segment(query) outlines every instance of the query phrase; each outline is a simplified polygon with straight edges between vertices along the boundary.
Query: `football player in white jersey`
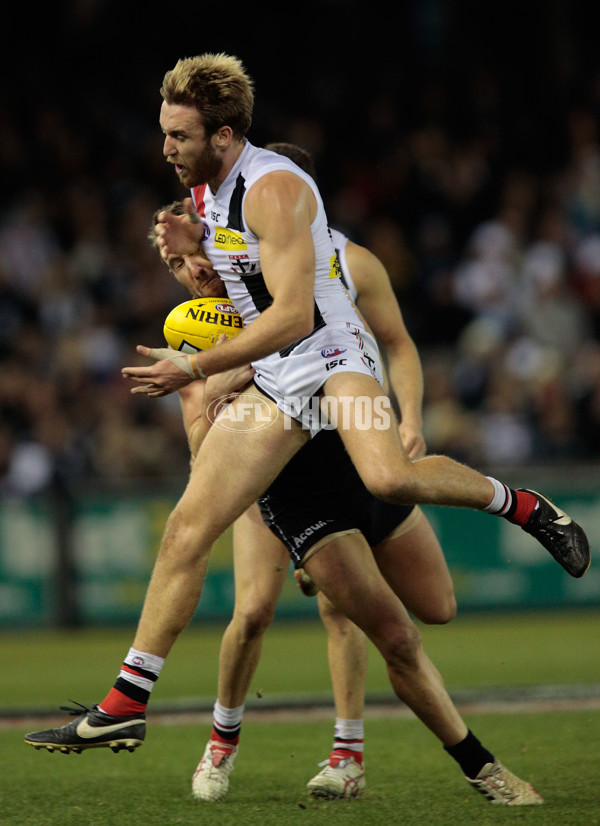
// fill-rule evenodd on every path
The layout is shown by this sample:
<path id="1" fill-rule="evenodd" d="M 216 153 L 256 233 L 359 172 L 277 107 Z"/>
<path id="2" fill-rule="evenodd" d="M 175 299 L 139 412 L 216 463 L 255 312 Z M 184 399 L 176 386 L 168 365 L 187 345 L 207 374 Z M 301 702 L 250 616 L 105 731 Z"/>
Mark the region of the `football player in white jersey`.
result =
<path id="1" fill-rule="evenodd" d="M 583 576 L 590 563 L 589 543 L 582 528 L 543 495 L 527 490 L 515 490 L 445 456 L 426 456 L 414 462 L 405 453 L 393 415 L 382 428 L 379 414 L 365 428 L 364 409 L 377 415 L 386 399 L 377 345 L 360 320 L 337 276 L 334 252 L 320 195 L 312 179 L 289 162 L 247 142 L 254 102 L 253 83 L 239 60 L 233 56 L 209 54 L 181 60 L 163 79 L 160 121 L 165 137 L 163 153 L 193 197 L 186 205 L 188 216 L 178 217 L 165 213 L 157 228 L 162 256 L 195 254 L 204 240 L 205 250 L 248 324 L 239 335 L 220 346 L 193 356 L 140 346 L 138 352 L 155 363 L 124 368 L 122 375 L 136 384 L 133 391 L 156 398 L 179 390 L 194 380 L 251 363 L 260 404 L 249 405 L 243 395 L 231 403 L 230 429 L 211 427 L 198 452 L 188 483 L 167 523 L 134 639 L 117 682 L 99 706 L 84 712 L 77 723 L 28 735 L 27 743 L 68 748 L 75 739 L 78 748 L 114 744 L 116 748 L 141 743 L 148 697 L 172 646 L 193 615 L 199 599 L 212 543 L 264 492 L 308 439 L 326 424 L 316 399 L 325 399 L 331 416 L 342 411 L 337 430 L 366 488 L 378 498 L 398 504 L 429 504 L 473 508 L 504 517 L 534 536 L 573 577 Z M 471 742 L 464 722 L 445 706 L 445 693 L 425 686 L 437 685 L 413 624 L 401 616 L 401 604 L 385 583 L 389 599 L 371 600 L 383 581 L 369 550 L 344 554 L 344 565 L 361 569 L 365 599 L 357 602 L 345 587 L 346 578 L 337 561 L 329 568 L 326 554 L 318 555 L 318 578 L 308 573 L 341 611 L 364 630 L 385 659 L 394 691 L 448 748 L 459 754 Z M 239 459 L 233 472 L 224 480 L 221 457 L 235 451 Z M 271 418 L 270 427 L 263 427 L 267 410 Z"/>

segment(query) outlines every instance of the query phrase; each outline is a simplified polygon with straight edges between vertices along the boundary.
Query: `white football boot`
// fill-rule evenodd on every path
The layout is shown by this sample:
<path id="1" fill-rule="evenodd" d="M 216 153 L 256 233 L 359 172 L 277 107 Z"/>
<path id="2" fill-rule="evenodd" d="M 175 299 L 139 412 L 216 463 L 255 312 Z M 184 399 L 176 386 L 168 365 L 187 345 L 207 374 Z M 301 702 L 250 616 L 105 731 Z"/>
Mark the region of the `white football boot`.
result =
<path id="1" fill-rule="evenodd" d="M 307 788 L 311 796 L 321 798 L 339 798 L 351 799 L 360 794 L 365 787 L 365 777 L 364 766 L 360 763 L 347 751 L 341 753 L 333 751 L 324 768 L 308 782 Z"/>
<path id="2" fill-rule="evenodd" d="M 209 740 L 202 758 L 192 778 L 192 794 L 195 799 L 208 802 L 216 802 L 221 800 L 226 796 L 229 785 L 229 776 L 234 767 L 238 747 L 213 740 Z"/>
<path id="3" fill-rule="evenodd" d="M 526 805 L 536 805 L 544 803 L 543 799 L 531 785 L 516 776 L 497 760 L 492 763 L 487 763 L 474 779 L 466 778 L 468 783 L 487 798 L 492 804 L 509 806 Z"/>

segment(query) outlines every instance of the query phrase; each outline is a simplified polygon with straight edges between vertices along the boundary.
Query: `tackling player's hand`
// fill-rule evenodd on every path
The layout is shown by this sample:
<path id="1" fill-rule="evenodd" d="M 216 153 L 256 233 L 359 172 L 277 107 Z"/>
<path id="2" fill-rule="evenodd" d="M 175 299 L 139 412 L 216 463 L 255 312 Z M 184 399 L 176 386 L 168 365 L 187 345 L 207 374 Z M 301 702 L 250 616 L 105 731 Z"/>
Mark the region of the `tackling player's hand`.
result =
<path id="1" fill-rule="evenodd" d="M 205 404 L 207 405 L 216 400 L 224 401 L 231 401 L 235 395 L 239 394 L 250 382 L 255 372 L 251 365 L 247 365 L 238 367 L 216 374 L 211 375 L 206 382 L 205 395 Z"/>
<path id="2" fill-rule="evenodd" d="M 166 260 L 173 255 L 193 255 L 199 250 L 204 234 L 204 227 L 195 209 L 191 198 L 186 198 L 184 202 L 185 214 L 179 215 L 164 211 L 159 214 L 155 228 L 157 238 L 156 243 L 162 258 Z"/>
<path id="3" fill-rule="evenodd" d="M 135 394 L 143 394 L 153 397 L 160 397 L 172 393 L 193 380 L 207 377 L 197 365 L 195 357 L 169 348 L 150 348 L 139 345 L 136 349 L 139 354 L 147 358 L 155 359 L 155 364 L 148 367 L 127 367 L 122 370 L 123 377 L 139 384 L 140 386 L 132 388 L 131 392 Z"/>
<path id="4" fill-rule="evenodd" d="M 411 460 L 415 460 L 423 457 L 426 453 L 426 444 L 423 436 L 421 430 L 407 425 L 399 424 L 399 432 L 403 447 L 406 453 Z"/>

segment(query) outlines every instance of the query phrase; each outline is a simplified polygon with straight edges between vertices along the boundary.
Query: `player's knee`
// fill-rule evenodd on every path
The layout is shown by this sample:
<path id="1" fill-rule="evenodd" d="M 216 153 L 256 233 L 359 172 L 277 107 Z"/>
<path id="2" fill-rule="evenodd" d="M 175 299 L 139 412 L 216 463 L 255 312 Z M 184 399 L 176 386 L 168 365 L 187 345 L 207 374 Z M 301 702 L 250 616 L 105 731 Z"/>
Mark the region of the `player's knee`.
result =
<path id="1" fill-rule="evenodd" d="M 441 605 L 440 616 L 439 614 L 438 624 L 445 624 L 451 621 L 456 617 L 457 611 L 457 602 L 454 593 L 451 593 Z"/>
<path id="2" fill-rule="evenodd" d="M 236 611 L 234 616 L 238 627 L 238 632 L 241 638 L 245 641 L 253 640 L 263 635 L 271 624 L 274 618 L 275 608 L 271 603 L 259 603 L 246 605 Z"/>
<path id="3" fill-rule="evenodd" d="M 411 482 L 410 475 L 402 467 L 394 468 L 379 468 L 371 468 L 363 477 L 363 482 L 372 495 L 384 501 L 397 504 L 417 504 Z"/>
<path id="4" fill-rule="evenodd" d="M 447 624 L 455 618 L 457 611 L 457 603 L 453 592 L 444 599 L 438 600 L 433 604 L 427 606 L 425 610 L 419 613 L 419 619 L 426 624 Z"/>
<path id="5" fill-rule="evenodd" d="M 187 517 L 184 512 L 175 507 L 167 521 L 160 549 L 160 555 L 163 560 L 168 560 L 173 565 L 179 567 L 188 567 L 198 565 L 210 552 L 210 542 L 196 521 Z"/>
<path id="6" fill-rule="evenodd" d="M 388 667 L 397 672 L 412 670 L 418 667 L 418 660 L 422 647 L 420 634 L 415 624 L 411 622 L 396 627 L 386 633 L 386 649 L 383 653 Z"/>

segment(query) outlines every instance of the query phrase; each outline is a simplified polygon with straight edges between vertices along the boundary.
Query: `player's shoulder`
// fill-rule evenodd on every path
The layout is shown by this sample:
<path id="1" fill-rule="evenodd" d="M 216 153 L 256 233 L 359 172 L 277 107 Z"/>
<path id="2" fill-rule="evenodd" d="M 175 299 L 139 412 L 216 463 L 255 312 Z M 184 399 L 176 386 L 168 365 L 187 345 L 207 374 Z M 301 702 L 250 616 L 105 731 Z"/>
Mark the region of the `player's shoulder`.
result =
<path id="1" fill-rule="evenodd" d="M 269 213 L 276 214 L 277 209 L 301 203 L 309 204 L 313 196 L 319 201 L 317 193 L 311 179 L 290 160 L 267 150 L 261 150 L 265 155 L 257 156 L 252 169 L 248 168 L 248 175 L 245 180 L 246 193 L 244 202 L 246 211 L 251 210 L 255 218 L 255 210 L 259 210 L 260 214 Z M 250 215 L 246 212 L 248 220 Z"/>
<path id="2" fill-rule="evenodd" d="M 259 179 L 271 173 L 278 172 L 290 172 L 306 180 L 307 178 L 306 174 L 289 158 L 273 151 L 252 145 L 249 145 L 245 154 L 244 174 L 247 188 Z"/>
<path id="3" fill-rule="evenodd" d="M 243 172 L 245 183 L 246 197 L 257 198 L 262 194 L 265 198 L 275 197 L 278 192 L 299 193 L 306 190 L 307 186 L 316 196 L 318 192 L 311 177 L 289 158 L 267 149 L 254 146 L 246 153 L 246 160 Z"/>
<path id="4" fill-rule="evenodd" d="M 369 273 L 374 273 L 380 271 L 383 267 L 382 263 L 374 253 L 366 247 L 348 238 L 345 247 L 345 253 L 348 264 L 352 271 L 359 270 L 363 270 Z"/>

